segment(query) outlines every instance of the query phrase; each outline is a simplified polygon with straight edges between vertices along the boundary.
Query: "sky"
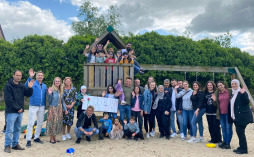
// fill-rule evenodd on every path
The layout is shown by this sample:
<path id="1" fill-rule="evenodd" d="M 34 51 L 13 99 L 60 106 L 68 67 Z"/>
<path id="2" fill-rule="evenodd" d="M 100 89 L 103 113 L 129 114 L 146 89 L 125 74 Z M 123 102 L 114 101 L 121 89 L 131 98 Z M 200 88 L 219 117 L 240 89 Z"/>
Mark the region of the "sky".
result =
<path id="1" fill-rule="evenodd" d="M 184 35 L 184 31 L 189 31 L 193 40 L 200 40 L 206 37 L 213 38 L 217 36 L 222 35 L 228 31 L 233 35 L 232 42 L 232 47 L 237 47 L 244 51 L 248 52 L 254 56 L 254 0 L 179 0 L 106 0 L 89 0 L 93 5 L 99 7 L 101 12 L 105 11 L 112 5 L 118 8 L 122 17 L 120 19 L 122 23 L 121 31 L 127 34 L 131 32 L 135 34 L 142 34 L 146 32 L 155 31 L 162 35 Z M 35 34 L 42 35 L 51 35 L 56 38 L 66 41 L 76 33 L 71 28 L 71 23 L 77 19 L 78 9 L 86 0 L 5 0 L 0 0 L 0 22 L 6 38 L 9 42 L 10 40 L 22 38 L 27 35 Z"/>

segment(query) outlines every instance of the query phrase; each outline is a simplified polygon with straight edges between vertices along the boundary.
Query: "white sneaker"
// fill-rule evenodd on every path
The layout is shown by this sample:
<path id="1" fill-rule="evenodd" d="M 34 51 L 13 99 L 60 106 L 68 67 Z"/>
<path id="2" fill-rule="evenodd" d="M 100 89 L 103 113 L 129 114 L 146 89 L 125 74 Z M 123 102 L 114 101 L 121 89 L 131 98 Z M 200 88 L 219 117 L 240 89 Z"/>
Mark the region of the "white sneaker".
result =
<path id="1" fill-rule="evenodd" d="M 185 141 L 186 139 L 186 137 L 184 135 L 182 138 L 182 141 Z"/>
<path id="2" fill-rule="evenodd" d="M 185 138 L 184 134 L 182 132 L 180 135 L 181 139 Z"/>
<path id="3" fill-rule="evenodd" d="M 170 136 L 173 138 L 177 136 L 177 135 L 178 134 L 174 133 Z"/>
<path id="4" fill-rule="evenodd" d="M 151 133 L 150 131 L 150 134 L 153 138 L 155 135 L 155 131 L 154 129 Z"/>
<path id="5" fill-rule="evenodd" d="M 197 142 L 203 142 L 201 143 L 205 142 L 204 138 L 203 137 L 199 137 L 197 140 Z"/>
<path id="6" fill-rule="evenodd" d="M 149 133 L 146 133 L 146 138 L 150 138 Z"/>
<path id="7" fill-rule="evenodd" d="M 71 137 L 69 133 L 65 136 L 70 140 L 71 140 Z"/>
<path id="8" fill-rule="evenodd" d="M 63 135 L 62 138 L 63 141 L 66 141 L 66 135 Z"/>
<path id="9" fill-rule="evenodd" d="M 121 105 L 126 105 L 128 103 L 126 101 L 122 100 L 121 103 Z"/>
<path id="10" fill-rule="evenodd" d="M 197 143 L 197 141 L 198 143 L 197 138 L 192 137 L 191 139 L 186 142 L 191 143 Z"/>

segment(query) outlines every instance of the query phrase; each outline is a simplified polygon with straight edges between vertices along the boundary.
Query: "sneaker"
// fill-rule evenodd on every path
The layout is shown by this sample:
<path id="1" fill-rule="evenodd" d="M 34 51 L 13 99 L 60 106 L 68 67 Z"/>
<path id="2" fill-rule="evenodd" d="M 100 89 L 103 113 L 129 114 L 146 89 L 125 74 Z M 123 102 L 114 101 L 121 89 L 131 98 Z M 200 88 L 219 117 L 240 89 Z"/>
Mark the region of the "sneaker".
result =
<path id="1" fill-rule="evenodd" d="M 178 134 L 174 133 L 170 136 L 173 138 L 177 136 L 177 135 Z"/>
<path id="2" fill-rule="evenodd" d="M 170 140 L 170 136 L 168 135 L 166 135 L 166 139 L 169 140 Z"/>
<path id="3" fill-rule="evenodd" d="M 76 144 L 79 144 L 82 138 L 78 138 L 76 141 Z"/>
<path id="4" fill-rule="evenodd" d="M 220 146 L 218 147 L 223 148 L 226 143 L 222 142 L 222 143 L 218 145 Z"/>
<path id="5" fill-rule="evenodd" d="M 197 140 L 199 142 L 203 142 L 201 143 L 205 142 L 204 138 L 203 137 L 199 137 Z"/>
<path id="6" fill-rule="evenodd" d="M 221 148 L 224 149 L 231 149 L 230 144 L 226 144 Z"/>
<path id="7" fill-rule="evenodd" d="M 63 135 L 62 138 L 63 141 L 66 141 L 66 135 Z"/>
<path id="8" fill-rule="evenodd" d="M 146 138 L 150 138 L 149 133 L 146 133 Z"/>
<path id="9" fill-rule="evenodd" d="M 35 139 L 34 138 L 34 142 L 38 143 L 43 144 L 43 140 L 42 142 L 39 138 Z"/>
<path id="10" fill-rule="evenodd" d="M 71 137 L 69 133 L 65 136 L 70 140 L 71 140 Z"/>
<path id="11" fill-rule="evenodd" d="M 23 148 L 18 144 L 14 147 L 12 147 L 12 149 L 17 150 L 25 150 L 25 148 Z"/>
<path id="12" fill-rule="evenodd" d="M 99 140 L 103 140 L 103 137 L 99 136 Z"/>
<path id="13" fill-rule="evenodd" d="M 240 148 L 239 146 L 238 148 L 233 150 L 233 152 L 237 153 L 238 150 L 239 152 Z"/>
<path id="14" fill-rule="evenodd" d="M 153 132 L 150 132 L 150 136 L 154 137 L 155 135 L 154 136 Z"/>
<path id="15" fill-rule="evenodd" d="M 137 141 L 138 141 L 138 139 L 135 135 L 134 140 Z"/>
<path id="16" fill-rule="evenodd" d="M 26 147 L 30 148 L 31 146 L 31 141 L 27 141 Z"/>
<path id="17" fill-rule="evenodd" d="M 121 103 L 121 105 L 126 105 L 128 103 L 126 101 L 122 100 Z"/>
<path id="18" fill-rule="evenodd" d="M 143 134 L 140 138 L 142 140 L 144 140 Z"/>
<path id="19" fill-rule="evenodd" d="M 198 142 L 196 138 L 192 137 L 191 139 L 186 142 L 190 143 L 197 143 Z"/>
<path id="20" fill-rule="evenodd" d="M 182 132 L 180 135 L 181 139 L 185 138 L 184 134 Z"/>
<path id="21" fill-rule="evenodd" d="M 86 136 L 86 141 L 91 142 L 91 141 L 90 137 Z"/>
<path id="22" fill-rule="evenodd" d="M 4 152 L 11 153 L 11 148 L 12 147 L 9 146 L 5 147 Z"/>
<path id="23" fill-rule="evenodd" d="M 185 135 L 184 137 L 181 138 L 183 142 L 184 141 L 186 140 L 186 139 Z"/>

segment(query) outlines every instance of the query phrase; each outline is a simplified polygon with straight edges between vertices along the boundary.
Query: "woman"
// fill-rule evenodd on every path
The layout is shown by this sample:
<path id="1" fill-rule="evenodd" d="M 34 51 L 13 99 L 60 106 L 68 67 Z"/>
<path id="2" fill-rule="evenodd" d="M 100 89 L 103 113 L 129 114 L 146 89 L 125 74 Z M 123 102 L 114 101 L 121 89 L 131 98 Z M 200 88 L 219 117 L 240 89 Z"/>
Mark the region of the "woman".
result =
<path id="1" fill-rule="evenodd" d="M 219 146 L 220 148 L 225 149 L 231 149 L 230 144 L 232 137 L 233 133 L 232 126 L 233 121 L 232 120 L 230 110 L 230 104 L 229 106 L 231 95 L 232 97 L 232 90 L 227 88 L 224 82 L 223 81 L 219 81 L 218 83 L 217 81 L 217 87 L 218 89 L 212 96 L 214 103 L 214 104 L 217 108 L 216 114 L 216 118 L 221 121 L 220 122 L 222 130 L 223 137 L 223 141 Z"/>
<path id="2" fill-rule="evenodd" d="M 133 92 L 132 91 L 131 104 L 131 114 L 134 118 L 135 116 L 135 121 L 138 122 L 140 131 L 142 134 L 143 118 L 143 111 L 144 107 L 143 102 L 144 104 L 144 98 L 140 89 L 140 86 L 135 86 Z"/>
<path id="3" fill-rule="evenodd" d="M 151 109 L 152 109 L 152 104 L 153 104 L 155 99 L 155 95 L 157 92 L 156 84 L 153 80 L 149 85 L 149 88 L 145 90 L 144 95 L 144 125 L 146 132 L 146 137 L 149 138 L 151 137 L 149 136 L 150 134 L 153 138 L 155 135 L 155 131 L 154 126 L 155 116 Z M 149 124 L 149 131 L 148 128 L 148 122 Z"/>
<path id="4" fill-rule="evenodd" d="M 160 85 L 159 87 L 158 85 L 158 94 L 156 94 L 154 103 L 152 109 L 156 110 L 156 118 L 158 123 L 160 134 L 160 138 L 163 138 L 165 135 L 167 140 L 171 139 L 170 138 L 170 128 L 169 130 L 170 124 L 170 110 L 172 106 L 171 96 L 167 93 L 168 94 L 164 93 L 164 86 Z"/>
<path id="5" fill-rule="evenodd" d="M 107 94 L 104 90 L 102 93 L 102 97 L 110 98 L 114 99 L 118 99 L 119 98 L 115 96 L 116 92 L 116 88 L 115 90 L 114 86 L 110 85 L 107 87 Z M 113 120 L 117 117 L 117 113 L 113 113 L 109 112 L 108 111 L 109 119 L 111 119 L 111 114 L 113 118 Z"/>
<path id="6" fill-rule="evenodd" d="M 73 87 L 71 77 L 66 77 L 63 82 L 63 96 L 68 113 L 68 114 L 63 116 L 63 133 L 62 140 L 64 141 L 66 140 L 66 136 L 70 141 L 71 137 L 70 134 L 71 126 L 73 125 L 74 113 L 74 105 L 77 98 L 77 96 L 76 89 Z M 67 127 L 67 135 L 65 135 L 66 125 Z"/>
<path id="7" fill-rule="evenodd" d="M 86 45 L 86 47 L 83 53 L 83 55 L 84 55 L 89 58 L 87 58 L 87 63 L 96 63 L 96 47 L 94 46 L 93 45 L 90 51 L 91 52 L 88 52 L 89 46 L 90 45 Z"/>
<path id="8" fill-rule="evenodd" d="M 62 82 L 60 78 L 58 77 L 56 77 L 53 82 L 53 83 L 52 87 L 49 87 L 48 90 L 48 96 L 47 101 L 49 102 L 49 106 L 47 119 L 46 128 L 46 134 L 50 135 L 50 143 L 54 144 L 57 142 L 56 135 L 62 132 L 63 120 L 62 122 L 63 116 L 63 111 L 65 111 L 65 114 L 69 114 L 68 113 L 66 109 L 65 103 L 62 96 L 63 92 L 62 86 Z"/>
<path id="9" fill-rule="evenodd" d="M 208 124 L 209 132 L 211 137 L 211 141 L 210 139 L 209 143 L 218 143 L 222 142 L 221 139 L 220 122 L 216 117 L 216 113 L 217 107 L 213 105 L 212 95 L 216 90 L 216 86 L 213 81 L 208 81 L 206 84 L 204 91 L 205 93 L 206 112 L 206 116 Z"/>
<path id="10" fill-rule="evenodd" d="M 183 131 L 184 135 L 185 136 L 181 137 L 183 141 L 186 140 L 187 136 L 187 127 L 188 121 L 190 125 L 191 124 L 191 121 L 193 117 L 194 112 L 193 110 L 192 103 L 190 98 L 193 92 L 193 91 L 190 87 L 189 89 L 189 85 L 188 81 L 184 81 L 183 83 L 183 87 L 184 89 L 180 92 L 178 94 L 177 90 L 179 87 L 178 85 L 174 88 L 176 96 L 176 98 L 182 98 L 182 106 L 183 112 L 182 110 L 183 118 Z M 190 135 L 192 138 L 192 127 L 190 126 Z"/>
<path id="11" fill-rule="evenodd" d="M 233 151 L 238 154 L 247 154 L 248 152 L 247 143 L 245 134 L 245 130 L 248 124 L 253 122 L 253 116 L 251 111 L 249 107 L 249 99 L 248 94 L 246 91 L 246 86 L 241 89 L 239 81 L 236 79 L 235 79 L 231 81 L 232 91 L 232 93 L 233 97 L 232 97 L 230 102 L 231 118 L 233 119 L 235 126 L 237 135 L 239 139 L 239 147 Z"/>
<path id="12" fill-rule="evenodd" d="M 187 142 L 189 143 L 204 142 L 203 133 L 204 127 L 203 129 L 203 124 L 202 117 L 205 113 L 206 111 L 205 96 L 204 92 L 200 90 L 200 86 L 199 82 L 195 81 L 194 83 L 193 81 L 193 92 L 190 98 L 192 102 L 193 110 L 195 111 L 193 116 L 192 119 L 191 123 L 192 127 L 192 138 Z M 200 136 L 198 140 L 196 137 L 197 131 L 197 122 L 199 127 L 199 132 Z"/>

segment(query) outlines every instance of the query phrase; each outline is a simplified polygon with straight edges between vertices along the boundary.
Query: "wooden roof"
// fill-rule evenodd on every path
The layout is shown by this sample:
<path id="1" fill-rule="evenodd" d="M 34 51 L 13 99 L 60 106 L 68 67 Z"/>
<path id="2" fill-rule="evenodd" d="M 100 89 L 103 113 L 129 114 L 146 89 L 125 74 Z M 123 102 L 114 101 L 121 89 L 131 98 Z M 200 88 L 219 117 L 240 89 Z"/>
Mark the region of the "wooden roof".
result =
<path id="1" fill-rule="evenodd" d="M 0 39 L 4 38 L 2 39 L 6 40 L 1 26 L 0 24 Z"/>
<path id="2" fill-rule="evenodd" d="M 125 49 L 126 44 L 125 44 L 119 36 L 114 30 L 112 26 L 109 26 L 106 31 L 106 32 L 102 34 L 99 38 L 98 43 L 101 44 L 105 45 L 108 39 L 109 41 L 110 39 L 111 44 L 112 42 L 114 46 L 118 49 Z"/>

